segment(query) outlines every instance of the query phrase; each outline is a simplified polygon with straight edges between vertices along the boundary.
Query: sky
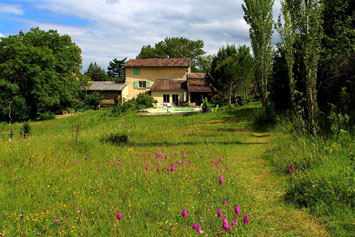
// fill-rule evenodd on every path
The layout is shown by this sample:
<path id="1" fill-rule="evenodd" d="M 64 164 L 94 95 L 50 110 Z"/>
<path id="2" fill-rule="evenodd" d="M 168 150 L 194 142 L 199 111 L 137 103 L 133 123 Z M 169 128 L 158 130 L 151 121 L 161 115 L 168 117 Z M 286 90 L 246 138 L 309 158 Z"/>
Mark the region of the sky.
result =
<path id="1" fill-rule="evenodd" d="M 126 57 L 130 59 L 135 58 L 139 53 L 143 45 L 153 45 L 163 40 L 167 37 L 183 37 L 193 40 L 204 40 L 204 50 L 209 54 L 216 54 L 219 48 L 230 44 L 250 46 L 249 27 L 243 19 L 242 0 L 103 0 L 0 0 L 0 37 L 5 37 L 9 35 L 18 34 L 20 30 L 27 32 L 30 28 L 38 27 L 42 30 L 56 29 L 60 34 L 70 35 L 73 41 L 82 49 L 83 68 L 85 72 L 90 62 L 96 62 L 106 70 L 109 62 L 114 58 L 122 59 Z M 280 12 L 280 0 L 275 0 L 274 9 L 274 18 L 276 19 Z M 280 40 L 275 32 L 272 43 L 276 43 Z"/>

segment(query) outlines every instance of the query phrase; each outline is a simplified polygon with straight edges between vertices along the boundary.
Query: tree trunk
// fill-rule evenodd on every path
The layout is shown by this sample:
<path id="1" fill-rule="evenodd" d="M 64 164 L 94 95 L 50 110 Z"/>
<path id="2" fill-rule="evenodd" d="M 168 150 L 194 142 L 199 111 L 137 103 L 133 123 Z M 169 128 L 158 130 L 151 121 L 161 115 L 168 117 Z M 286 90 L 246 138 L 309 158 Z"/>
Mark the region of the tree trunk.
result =
<path id="1" fill-rule="evenodd" d="M 232 102 L 232 84 L 230 84 L 229 98 L 229 106 L 231 106 Z"/>

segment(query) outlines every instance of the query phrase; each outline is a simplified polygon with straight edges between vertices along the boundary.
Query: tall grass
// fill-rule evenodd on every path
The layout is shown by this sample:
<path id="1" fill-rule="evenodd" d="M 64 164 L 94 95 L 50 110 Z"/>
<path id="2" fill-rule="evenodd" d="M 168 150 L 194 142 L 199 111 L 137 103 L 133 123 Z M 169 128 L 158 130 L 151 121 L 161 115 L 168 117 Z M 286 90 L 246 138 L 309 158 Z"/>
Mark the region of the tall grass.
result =
<path id="1" fill-rule="evenodd" d="M 336 136 L 320 137 L 313 137 L 303 133 L 292 124 L 287 121 L 277 127 L 278 128 L 272 141 L 273 147 L 266 155 L 272 162 L 280 173 L 284 173 L 289 175 L 286 198 L 290 201 L 301 207 L 306 207 L 313 213 L 321 217 L 334 236 L 355 236 L 355 139 L 348 134 L 341 134 Z"/>

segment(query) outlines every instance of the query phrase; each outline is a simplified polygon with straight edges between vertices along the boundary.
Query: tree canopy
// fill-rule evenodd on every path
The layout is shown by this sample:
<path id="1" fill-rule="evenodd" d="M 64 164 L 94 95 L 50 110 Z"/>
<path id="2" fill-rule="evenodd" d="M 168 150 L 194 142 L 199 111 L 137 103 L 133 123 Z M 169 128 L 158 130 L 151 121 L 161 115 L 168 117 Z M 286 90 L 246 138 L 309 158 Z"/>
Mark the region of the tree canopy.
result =
<path id="1" fill-rule="evenodd" d="M 91 62 L 85 74 L 90 77 L 92 81 L 107 81 L 109 78 L 106 73 L 104 69 L 99 66 L 96 62 L 93 63 Z"/>
<path id="2" fill-rule="evenodd" d="M 249 32 L 253 51 L 258 67 L 256 68 L 257 72 L 258 80 L 261 85 L 260 85 L 262 96 L 262 102 L 264 110 L 268 111 L 268 78 L 271 70 L 272 54 L 272 49 L 271 42 L 273 30 L 273 21 L 272 8 L 274 1 L 272 0 L 244 0 L 245 5 L 241 4 L 244 11 L 244 19 L 250 26 Z"/>
<path id="3" fill-rule="evenodd" d="M 79 90 L 79 83 L 76 79 L 75 73 L 80 73 L 81 65 L 81 51 L 79 47 L 71 41 L 71 37 L 67 35 L 59 35 L 56 30 L 43 31 L 38 28 L 32 28 L 29 32 L 25 33 L 21 32 L 17 35 L 1 38 L 0 43 L 0 121 L 7 121 L 9 118 L 9 113 L 11 109 L 11 118 L 16 121 L 33 118 L 44 112 L 54 112 L 70 106 L 78 96 Z"/>
<path id="4" fill-rule="evenodd" d="M 124 82 L 125 80 L 125 65 L 127 57 L 125 59 L 119 60 L 115 58 L 109 62 L 108 70 L 107 73 L 111 80 L 113 81 L 120 82 Z"/>
<path id="5" fill-rule="evenodd" d="M 200 71 L 205 68 L 204 63 L 205 65 L 206 61 L 202 61 L 202 57 L 206 52 L 203 50 L 204 44 L 202 40 L 196 40 L 196 41 L 181 37 L 179 38 L 170 38 L 166 37 L 162 42 L 156 43 L 154 47 L 150 45 L 143 46 L 140 53 L 136 58 L 138 59 L 149 58 L 191 58 L 192 62 L 191 69 L 193 72 Z M 202 62 L 202 64 L 199 63 Z"/>
<path id="6" fill-rule="evenodd" d="M 248 47 L 242 46 L 237 49 L 234 45 L 228 46 L 225 48 L 221 48 L 213 59 L 212 61 L 210 73 L 210 81 L 220 92 L 224 94 L 228 94 L 229 98 L 229 104 L 233 103 L 232 102 L 232 97 L 235 97 L 239 92 L 244 91 L 250 88 L 250 83 L 254 73 L 254 60 L 250 54 L 250 51 Z"/>

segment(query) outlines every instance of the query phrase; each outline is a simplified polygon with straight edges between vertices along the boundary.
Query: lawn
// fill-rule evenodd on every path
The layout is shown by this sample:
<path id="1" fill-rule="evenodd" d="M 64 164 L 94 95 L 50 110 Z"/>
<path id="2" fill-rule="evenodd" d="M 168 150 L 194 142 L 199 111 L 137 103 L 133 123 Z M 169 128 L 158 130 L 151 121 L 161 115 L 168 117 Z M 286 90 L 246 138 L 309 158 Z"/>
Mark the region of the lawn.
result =
<path id="1" fill-rule="evenodd" d="M 260 105 L 255 103 L 232 111 L 223 111 L 201 114 L 166 116 L 139 116 L 132 114 L 112 118 L 108 109 L 97 111 L 89 111 L 79 115 L 55 120 L 31 123 L 32 135 L 24 140 L 19 134 L 22 124 L 11 125 L 15 135 L 11 145 L 8 140 L 9 125 L 0 124 L 0 234 L 7 236 L 59 235 L 68 236 L 82 235 L 87 236 L 186 236 L 202 234 L 204 236 L 228 235 L 222 227 L 223 219 L 216 215 L 220 208 L 223 216 L 227 218 L 231 226 L 230 234 L 249 236 L 327 236 L 327 233 L 319 221 L 302 209 L 298 209 L 284 201 L 285 192 L 284 183 L 288 176 L 275 171 L 270 162 L 264 159 L 263 155 L 270 147 L 270 134 L 254 132 L 251 126 L 253 110 Z M 128 135 L 128 144 L 119 146 L 101 142 L 111 133 L 123 133 Z M 201 226 L 201 234 L 192 228 L 195 223 Z M 251 219 L 248 225 L 244 223 L 245 214 Z M 235 213 L 235 205 L 240 207 L 240 216 Z M 184 208 L 187 212 L 187 217 L 181 216 Z M 121 219 L 117 218 L 118 212 L 122 215 Z M 235 219 L 239 224 L 232 225 Z"/>

